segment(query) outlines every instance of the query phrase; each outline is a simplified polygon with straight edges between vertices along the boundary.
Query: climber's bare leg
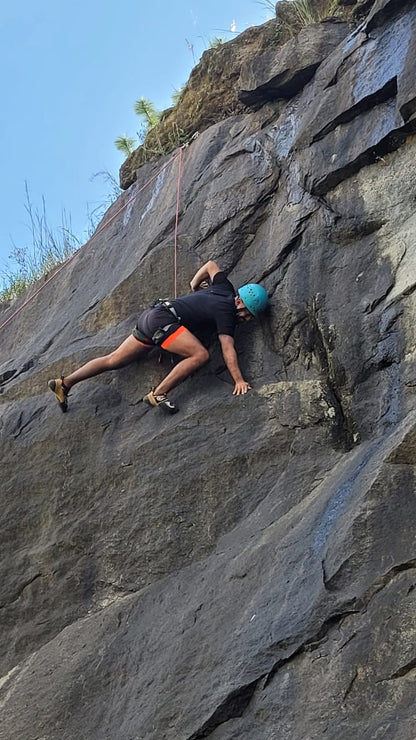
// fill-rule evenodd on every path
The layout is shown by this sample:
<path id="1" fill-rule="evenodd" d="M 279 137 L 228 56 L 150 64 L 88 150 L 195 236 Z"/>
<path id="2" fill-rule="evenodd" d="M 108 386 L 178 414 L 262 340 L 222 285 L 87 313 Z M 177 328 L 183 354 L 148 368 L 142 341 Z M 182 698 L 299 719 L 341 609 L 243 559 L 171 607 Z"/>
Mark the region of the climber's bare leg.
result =
<path id="1" fill-rule="evenodd" d="M 148 352 L 152 348 L 143 344 L 131 334 L 118 348 L 109 354 L 89 361 L 72 373 L 63 377 L 63 382 L 67 389 L 82 381 L 100 374 L 107 371 L 121 368 L 131 363 Z"/>
<path id="2" fill-rule="evenodd" d="M 188 330 L 181 326 L 182 332 L 177 336 L 173 335 L 162 343 L 162 347 L 168 351 L 181 356 L 183 358 L 159 384 L 154 390 L 155 395 L 168 393 L 171 389 L 175 387 L 191 374 L 204 365 L 209 359 L 209 354 L 207 350 L 197 338 Z"/>

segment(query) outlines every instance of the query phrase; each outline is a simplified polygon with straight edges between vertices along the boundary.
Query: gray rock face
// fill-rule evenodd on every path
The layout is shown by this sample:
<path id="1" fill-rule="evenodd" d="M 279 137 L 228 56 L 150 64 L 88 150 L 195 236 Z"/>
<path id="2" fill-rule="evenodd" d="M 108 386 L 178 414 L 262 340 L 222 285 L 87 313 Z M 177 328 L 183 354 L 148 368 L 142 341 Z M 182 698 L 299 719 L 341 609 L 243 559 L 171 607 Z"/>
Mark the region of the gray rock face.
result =
<path id="1" fill-rule="evenodd" d="M 324 23 L 319 23 L 307 26 L 303 29 L 281 49 L 279 55 L 273 49 L 263 53 L 245 63 L 242 67 L 239 82 L 239 99 L 247 105 L 261 104 L 277 98 L 291 98 L 311 80 L 318 66 L 348 33 L 348 24 L 335 20 Z"/>
<path id="2" fill-rule="evenodd" d="M 173 245 L 179 158 L 146 165 L 138 170 L 136 183 L 111 207 L 98 234 L 1 330 L 1 617 L 0 740 L 183 740 L 356 739 L 413 740 L 415 732 L 415 465 L 416 461 L 415 196 L 416 167 L 414 46 L 416 17 L 414 3 L 376 2 L 367 23 L 328 52 L 310 80 L 286 102 L 272 100 L 250 113 L 233 116 L 207 129 L 183 153 L 177 260 L 179 293 L 185 293 L 194 272 L 208 257 L 220 262 L 235 285 L 260 280 L 270 294 L 270 312 L 256 324 L 240 328 L 237 340 L 241 365 L 254 390 L 236 398 L 215 339 L 210 340 L 211 362 L 172 393 L 182 412 L 167 419 L 138 400 L 170 367 L 169 357 L 160 368 L 156 357 L 78 385 L 71 394 L 68 414 L 61 414 L 46 381 L 114 348 L 131 332 L 137 312 L 161 295 L 173 295 Z M 1 324 L 19 307 L 18 303 L 1 313 Z"/>

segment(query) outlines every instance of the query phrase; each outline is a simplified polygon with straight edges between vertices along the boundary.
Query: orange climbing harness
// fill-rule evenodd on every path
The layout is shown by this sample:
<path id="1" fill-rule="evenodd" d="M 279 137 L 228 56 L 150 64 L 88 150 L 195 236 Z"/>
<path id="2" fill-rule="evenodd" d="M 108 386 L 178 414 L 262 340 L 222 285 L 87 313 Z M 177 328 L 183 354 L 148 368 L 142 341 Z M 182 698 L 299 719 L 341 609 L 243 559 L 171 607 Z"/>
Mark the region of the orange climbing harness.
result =
<path id="1" fill-rule="evenodd" d="M 9 316 L 0 326 L 0 330 L 2 329 L 34 299 L 60 272 L 72 262 L 81 250 L 86 248 L 96 236 L 98 236 L 111 222 L 136 199 L 138 194 L 144 190 L 149 185 L 170 165 L 178 159 L 178 172 L 177 187 L 176 210 L 174 240 L 174 297 L 177 298 L 177 251 L 180 198 L 180 192 L 182 172 L 182 157 L 183 147 L 181 147 L 177 153 L 166 163 L 159 169 L 157 173 L 148 180 L 143 186 L 138 189 L 136 193 L 107 220 L 101 224 L 87 242 L 83 245 L 67 260 L 61 265 L 56 270 L 31 296 L 22 303 L 20 307 Z"/>

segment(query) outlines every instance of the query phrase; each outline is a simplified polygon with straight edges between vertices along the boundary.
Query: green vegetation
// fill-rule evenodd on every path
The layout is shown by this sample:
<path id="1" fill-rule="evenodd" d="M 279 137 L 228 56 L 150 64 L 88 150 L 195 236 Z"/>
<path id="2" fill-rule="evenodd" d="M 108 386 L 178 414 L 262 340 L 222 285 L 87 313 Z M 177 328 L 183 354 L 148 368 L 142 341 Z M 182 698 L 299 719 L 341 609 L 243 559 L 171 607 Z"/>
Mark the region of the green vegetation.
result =
<path id="1" fill-rule="evenodd" d="M 334 16 L 339 10 L 338 0 L 290 0 L 290 6 L 286 4 L 281 13 L 277 12 L 276 14 L 280 23 L 286 32 L 290 35 L 297 33 L 300 29 L 312 24 Z M 257 0 L 258 4 L 267 10 L 272 11 L 274 16 L 276 10 L 276 3 L 271 0 Z"/>
<path id="2" fill-rule="evenodd" d="M 171 122 L 165 130 L 164 143 L 162 140 L 157 127 L 150 131 L 141 146 L 142 158 L 143 162 L 149 161 L 157 157 L 162 156 L 171 152 L 175 149 L 189 142 L 189 135 L 181 128 L 175 122 Z"/>
<path id="3" fill-rule="evenodd" d="M 294 7 L 295 16 L 302 27 L 324 20 L 326 18 L 333 16 L 338 8 L 338 0 L 327 0 L 323 2 L 313 3 L 313 0 L 292 0 Z"/>
<path id="4" fill-rule="evenodd" d="M 141 96 L 134 104 L 134 111 L 142 120 L 142 126 L 141 131 L 137 134 L 139 138 L 137 140 L 132 137 L 129 137 L 125 134 L 117 138 L 114 143 L 117 149 L 128 157 L 141 143 L 145 141 L 148 134 L 160 121 L 161 113 L 156 108 L 153 102 Z M 175 91 L 174 95 L 178 101 L 183 90 L 181 88 L 179 91 Z M 158 151 L 159 154 L 164 153 Z"/>
<path id="5" fill-rule="evenodd" d="M 153 102 L 141 96 L 134 104 L 134 111 L 142 120 L 142 130 L 137 134 L 139 138 L 138 140 L 125 134 L 117 138 L 114 142 L 116 148 L 120 151 L 127 157 L 145 140 L 148 133 L 153 128 L 159 123 L 161 114 L 156 108 Z M 177 92 L 178 98 L 181 92 Z"/>
<path id="6" fill-rule="evenodd" d="M 114 143 L 117 149 L 123 153 L 126 157 L 130 155 L 134 150 L 136 146 L 136 141 L 135 139 L 124 134 L 124 135 L 117 138 Z"/>
<path id="7" fill-rule="evenodd" d="M 42 206 L 40 210 L 32 205 L 27 183 L 25 183 L 25 209 L 29 218 L 29 229 L 30 233 L 29 244 L 22 247 L 13 246 L 8 263 L 0 268 L 0 305 L 9 303 L 24 292 L 31 285 L 54 270 L 72 256 L 81 246 L 81 240 L 73 234 L 70 217 L 63 210 L 61 226 L 54 230 L 48 225 L 45 200 L 42 196 Z M 121 192 L 120 188 L 113 177 L 108 172 L 99 172 L 94 177 L 103 177 L 109 186 L 108 194 L 102 203 L 88 213 L 88 237 L 92 235 L 105 213 Z"/>
<path id="8" fill-rule="evenodd" d="M 163 114 L 157 110 L 153 102 L 143 97 L 142 97 L 135 102 L 134 107 L 135 112 L 142 120 L 142 127 L 138 135 L 137 140 L 126 135 L 118 137 L 114 142 L 117 148 L 124 153 L 127 157 L 139 146 L 141 146 L 143 161 L 147 161 L 155 157 L 161 156 L 188 142 L 188 134 L 175 123 L 170 124 L 166 135 L 167 143 L 163 144 L 158 132 L 158 127 L 163 120 Z M 182 86 L 179 90 L 175 90 L 172 96 L 173 108 L 177 105 L 183 94 L 185 86 Z M 218 40 L 218 44 L 222 40 Z"/>
<path id="9" fill-rule="evenodd" d="M 88 227 L 87 229 L 88 237 L 91 238 L 105 214 L 110 207 L 117 199 L 122 192 L 121 188 L 113 175 L 107 171 L 101 171 L 94 174 L 91 179 L 99 178 L 103 179 L 106 184 L 107 189 L 107 193 L 103 200 L 96 205 L 92 210 L 88 210 Z"/>
<path id="10" fill-rule="evenodd" d="M 150 130 L 159 123 L 161 113 L 156 110 L 154 103 L 143 97 L 142 97 L 136 101 L 134 105 L 134 110 L 137 115 L 144 120 L 144 134 L 146 135 L 148 132 Z"/>
<path id="11" fill-rule="evenodd" d="M 215 37 L 209 41 L 209 47 L 210 49 L 214 49 L 219 47 L 223 44 L 227 42 L 227 39 L 225 39 L 221 37 Z"/>
<path id="12" fill-rule="evenodd" d="M 31 245 L 22 247 L 14 246 L 9 258 L 10 263 L 0 270 L 0 303 L 8 303 L 25 291 L 27 287 L 51 271 L 64 261 L 78 249 L 80 245 L 78 239 L 72 234 L 70 218 L 63 212 L 61 226 L 57 233 L 53 231 L 47 223 L 45 202 L 42 197 L 42 210 L 34 208 L 31 202 L 28 187 L 26 182 L 25 187 L 25 209 L 30 219 Z"/>

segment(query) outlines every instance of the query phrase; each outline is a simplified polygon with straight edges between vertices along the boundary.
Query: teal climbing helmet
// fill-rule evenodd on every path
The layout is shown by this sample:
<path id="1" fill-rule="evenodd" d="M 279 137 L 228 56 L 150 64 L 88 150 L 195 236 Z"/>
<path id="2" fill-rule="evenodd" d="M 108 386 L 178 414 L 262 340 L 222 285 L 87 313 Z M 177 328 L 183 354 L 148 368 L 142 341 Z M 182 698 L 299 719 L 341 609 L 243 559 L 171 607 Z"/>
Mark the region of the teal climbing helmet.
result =
<path id="1" fill-rule="evenodd" d="M 268 300 L 268 295 L 266 290 L 261 285 L 253 283 L 245 285 L 238 289 L 238 294 L 245 306 L 253 316 L 258 316 L 258 314 L 265 310 Z"/>

